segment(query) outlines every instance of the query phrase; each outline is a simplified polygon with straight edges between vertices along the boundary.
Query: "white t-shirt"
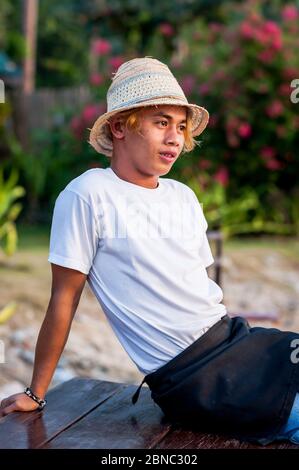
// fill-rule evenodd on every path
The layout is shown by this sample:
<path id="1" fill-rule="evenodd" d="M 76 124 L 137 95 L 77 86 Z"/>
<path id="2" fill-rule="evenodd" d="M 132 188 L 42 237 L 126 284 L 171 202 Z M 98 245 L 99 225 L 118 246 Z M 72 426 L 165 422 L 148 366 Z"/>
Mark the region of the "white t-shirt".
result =
<path id="1" fill-rule="evenodd" d="M 220 287 L 208 277 L 206 267 L 214 262 L 206 235 L 207 223 L 200 205 L 193 191 L 186 185 L 175 180 L 163 177 L 158 179 L 159 185 L 153 189 L 147 188 L 122 180 L 110 167 L 105 169 L 90 169 L 71 181 L 59 195 L 55 204 L 51 229 L 49 262 L 77 270 L 88 275 L 87 280 L 120 342 L 140 371 L 145 374 L 155 371 L 191 344 L 226 314 L 226 308 L 222 303 L 223 293 Z"/>

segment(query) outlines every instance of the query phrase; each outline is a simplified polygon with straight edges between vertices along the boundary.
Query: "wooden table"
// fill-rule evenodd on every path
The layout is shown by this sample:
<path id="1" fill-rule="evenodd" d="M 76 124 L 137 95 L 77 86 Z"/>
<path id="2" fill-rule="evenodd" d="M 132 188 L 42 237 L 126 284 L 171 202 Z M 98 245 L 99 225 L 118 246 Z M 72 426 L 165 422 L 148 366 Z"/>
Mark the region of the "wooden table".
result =
<path id="1" fill-rule="evenodd" d="M 48 403 L 43 412 L 13 413 L 0 420 L 0 449 L 7 449 L 238 449 L 271 448 L 287 449 L 299 447 L 286 442 L 277 442 L 264 447 L 213 434 L 204 434 L 172 425 L 167 421 L 159 407 L 151 399 L 149 388 L 144 385 L 141 390 L 138 402 L 134 406 L 130 399 L 139 386 L 84 378 L 75 378 L 60 385 L 50 390 L 47 396 Z"/>

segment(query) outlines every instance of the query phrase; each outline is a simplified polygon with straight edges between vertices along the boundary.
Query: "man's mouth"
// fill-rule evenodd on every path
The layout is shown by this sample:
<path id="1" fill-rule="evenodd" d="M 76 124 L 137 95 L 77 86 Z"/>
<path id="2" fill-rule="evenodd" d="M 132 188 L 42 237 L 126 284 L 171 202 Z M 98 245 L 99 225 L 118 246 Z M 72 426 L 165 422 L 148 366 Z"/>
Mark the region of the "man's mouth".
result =
<path id="1" fill-rule="evenodd" d="M 160 154 L 161 158 L 165 161 L 170 162 L 174 161 L 176 156 L 174 153 L 170 152 L 160 152 Z"/>

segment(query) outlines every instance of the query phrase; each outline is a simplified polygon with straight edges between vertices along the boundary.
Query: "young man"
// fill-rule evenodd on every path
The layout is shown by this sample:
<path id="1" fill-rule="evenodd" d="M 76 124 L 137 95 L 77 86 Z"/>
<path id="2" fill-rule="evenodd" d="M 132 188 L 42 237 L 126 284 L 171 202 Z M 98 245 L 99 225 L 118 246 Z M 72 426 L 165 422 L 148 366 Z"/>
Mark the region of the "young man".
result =
<path id="1" fill-rule="evenodd" d="M 228 432 L 240 437 L 266 444 L 277 438 L 289 438 L 294 442 L 299 442 L 298 400 L 294 402 L 299 386 L 299 376 L 293 349 L 299 344 L 297 333 L 263 328 L 252 328 L 242 317 L 230 318 L 222 301 L 223 295 L 220 287 L 207 276 L 206 268 L 214 262 L 206 236 L 207 224 L 201 206 L 192 190 L 178 181 L 160 177 L 167 174 L 177 159 L 197 143 L 193 139 L 205 129 L 209 115 L 204 108 L 188 102 L 180 86 L 166 65 L 152 58 L 138 58 L 124 63 L 115 74 L 107 95 L 108 112 L 98 118 L 91 131 L 90 142 L 96 150 L 111 158 L 111 166 L 105 169 L 90 169 L 70 182 L 57 198 L 52 223 L 49 260 L 52 268 L 52 291 L 47 313 L 38 337 L 33 375 L 31 385 L 26 391 L 3 400 L 1 406 L 2 416 L 14 411 L 30 411 L 45 406 L 44 397 L 65 344 L 84 285 L 87 280 L 120 342 L 138 368 L 146 376 L 131 401 L 136 402 L 143 382 L 149 384 L 153 399 L 170 419 L 195 424 L 205 429 Z"/>

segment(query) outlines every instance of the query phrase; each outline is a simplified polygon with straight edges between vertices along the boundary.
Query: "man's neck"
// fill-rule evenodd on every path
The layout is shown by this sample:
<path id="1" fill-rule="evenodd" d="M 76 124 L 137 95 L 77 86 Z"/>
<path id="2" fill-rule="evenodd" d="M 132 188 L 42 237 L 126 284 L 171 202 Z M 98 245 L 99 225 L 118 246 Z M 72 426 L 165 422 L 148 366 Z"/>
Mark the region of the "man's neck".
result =
<path id="1" fill-rule="evenodd" d="M 159 183 L 159 177 L 157 176 L 148 176 L 136 173 L 131 172 L 118 167 L 115 163 L 111 162 L 111 163 L 110 167 L 117 176 L 121 179 L 130 183 L 143 187 L 150 189 L 154 189 L 158 187 Z"/>

